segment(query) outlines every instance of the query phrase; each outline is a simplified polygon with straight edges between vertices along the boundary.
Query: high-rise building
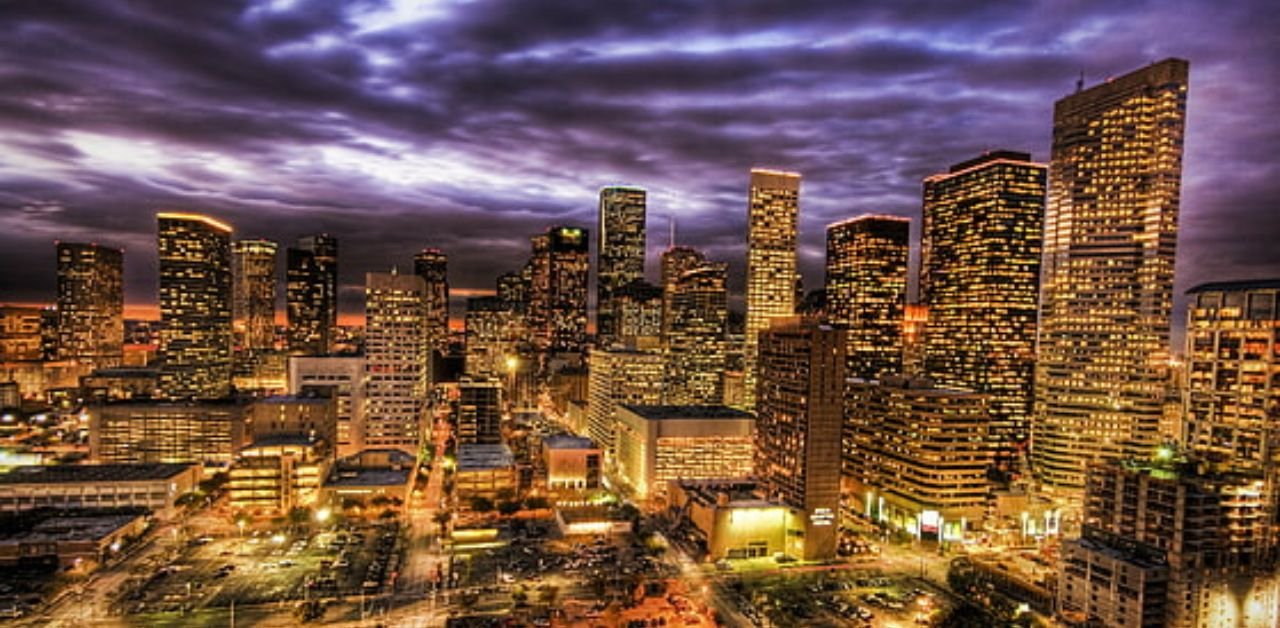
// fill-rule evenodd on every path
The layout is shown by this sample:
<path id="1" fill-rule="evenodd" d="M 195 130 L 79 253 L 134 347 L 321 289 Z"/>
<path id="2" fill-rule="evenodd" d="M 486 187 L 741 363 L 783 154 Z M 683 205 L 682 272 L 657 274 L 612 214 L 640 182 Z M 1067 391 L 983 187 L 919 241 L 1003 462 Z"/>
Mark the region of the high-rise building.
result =
<path id="1" fill-rule="evenodd" d="M 994 449 L 987 435 L 989 424 L 986 396 L 963 390 L 939 388 L 929 379 L 892 376 L 877 382 L 855 379 L 847 383 L 844 446 L 844 473 L 852 503 L 868 518 L 902 529 L 926 541 L 961 540 L 967 531 L 982 526 L 992 487 L 987 475 Z"/>
<path id="2" fill-rule="evenodd" d="M 506 375 L 508 361 L 518 355 L 517 345 L 523 339 L 524 331 L 514 304 L 498 297 L 470 297 L 466 303 L 465 324 L 465 374 L 477 378 Z"/>
<path id="3" fill-rule="evenodd" d="M 845 349 L 847 345 L 844 330 L 797 317 L 773 319 L 770 327 L 759 334 L 759 393 L 756 399 L 756 457 L 755 472 L 769 498 L 777 499 L 801 513 L 802 529 L 794 532 L 803 538 L 803 560 L 825 560 L 835 556 L 839 525 L 844 386 L 846 368 Z"/>
<path id="4" fill-rule="evenodd" d="M 1201 457 L 1212 463 L 1264 473 L 1272 483 L 1280 479 L 1280 311 L 1280 280 L 1205 283 L 1190 290 L 1185 359 L 1187 366 L 1186 441 Z"/>
<path id="5" fill-rule="evenodd" d="M 443 353 L 447 351 L 449 328 L 449 287 L 447 275 L 447 255 L 439 249 L 427 248 L 414 256 L 414 273 L 423 279 L 426 285 L 427 315 L 427 324 L 424 330 L 428 337 L 428 345 L 434 351 Z"/>
<path id="6" fill-rule="evenodd" d="M 231 227 L 209 217 L 195 214 L 165 212 L 158 214 L 159 291 L 163 364 L 160 377 L 161 392 L 171 398 L 222 399 L 230 394 L 232 377 L 232 323 Z"/>
<path id="7" fill-rule="evenodd" d="M 518 312 L 523 313 L 528 301 L 528 283 L 523 273 L 517 272 L 508 272 L 499 276 L 496 281 L 497 293 L 497 298 L 510 304 Z"/>
<path id="8" fill-rule="evenodd" d="M 299 238 L 297 246 L 287 249 L 287 307 L 289 350 L 292 354 L 323 355 L 333 351 L 337 324 L 337 269 L 338 241 L 327 233 Z"/>
<path id="9" fill-rule="evenodd" d="M 677 280 L 687 271 L 698 267 L 706 262 L 706 257 L 702 252 L 690 247 L 682 246 L 672 246 L 661 254 L 660 263 L 661 287 L 663 291 L 663 305 L 662 342 L 666 344 L 672 317 L 671 300 Z"/>
<path id="10" fill-rule="evenodd" d="M 670 482 L 678 480 L 700 480 L 750 477 L 754 467 L 754 418 L 750 413 L 720 405 L 683 406 L 677 405 L 641 406 L 625 405 L 618 408 L 615 429 L 617 433 L 617 475 L 633 490 L 632 497 L 638 501 L 653 500 L 656 507 L 664 504 L 658 500 L 666 496 Z"/>
<path id="11" fill-rule="evenodd" d="M 902 374 L 911 377 L 920 375 L 924 369 L 926 329 L 928 320 L 928 307 L 921 304 L 909 304 L 904 309 Z"/>
<path id="12" fill-rule="evenodd" d="M 457 439 L 458 444 L 502 444 L 501 424 L 502 384 L 497 378 L 474 378 L 466 377 L 459 384 L 459 397 L 457 413 L 458 430 Z"/>
<path id="13" fill-rule="evenodd" d="M 903 352 L 902 331 L 906 298 L 909 249 L 910 219 L 895 216 L 863 215 L 827 226 L 826 236 L 826 309 L 830 322 L 847 330 L 848 373 L 852 377 L 872 379 L 901 373 Z"/>
<path id="14" fill-rule="evenodd" d="M 669 402 L 676 405 L 719 405 L 724 397 L 723 374 L 727 366 L 727 263 L 710 262 L 685 272 L 675 279 L 670 289 L 670 327 L 667 338 Z"/>
<path id="15" fill-rule="evenodd" d="M 1209 471 L 1198 461 L 1180 459 L 1172 449 L 1162 449 L 1149 461 L 1128 460 L 1094 464 L 1089 468 L 1085 494 L 1083 535 L 1062 544 L 1057 597 L 1059 612 L 1072 623 L 1089 621 L 1091 625 L 1187 628 L 1209 626 L 1273 627 L 1280 624 L 1280 577 L 1276 571 L 1276 495 L 1259 474 Z"/>
<path id="16" fill-rule="evenodd" d="M 613 305 L 613 295 L 622 288 L 644 279 L 646 244 L 646 191 L 640 188 L 625 186 L 604 187 L 600 192 L 598 217 L 597 312 L 596 334 L 599 346 L 607 346 L 618 339 L 616 311 Z"/>
<path id="17" fill-rule="evenodd" d="M 607 349 L 595 348 L 588 355 L 588 404 L 587 433 L 599 447 L 611 456 L 615 449 L 615 430 L 618 408 L 623 405 L 660 405 L 664 403 L 664 359 L 661 352 L 626 349 Z"/>
<path id="18" fill-rule="evenodd" d="M 241 347 L 251 352 L 274 349 L 275 337 L 275 310 L 277 290 L 277 256 L 278 246 L 276 242 L 262 239 L 238 240 L 233 243 L 232 271 L 234 286 L 233 318 L 241 340 Z"/>
<path id="19" fill-rule="evenodd" d="M 919 301 L 928 309 L 924 373 L 942 386 L 969 389 L 988 397 L 991 424 L 989 434 L 996 446 L 995 468 L 1008 473 L 1019 467 L 1030 435 L 1030 420 L 1034 395 L 1035 346 L 1046 175 L 1046 166 L 1032 162 L 1029 154 L 1009 151 L 993 151 L 953 166 L 946 172 L 925 178 Z"/>
<path id="20" fill-rule="evenodd" d="M 795 311 L 795 292 L 797 277 L 797 242 L 799 199 L 801 176 L 797 173 L 752 169 L 750 181 L 748 211 L 746 317 L 744 352 L 744 406 L 755 407 L 757 380 L 757 336 L 768 327 L 772 318 L 793 316 Z"/>
<path id="21" fill-rule="evenodd" d="M 589 239 L 587 230 L 573 227 L 554 227 L 532 238 L 533 252 L 531 263 L 528 323 L 531 334 L 538 348 L 551 353 L 580 353 L 585 349 L 587 330 L 589 255 Z"/>
<path id="22" fill-rule="evenodd" d="M 43 359 L 44 353 L 42 334 L 42 309 L 34 307 L 10 306 L 0 306 L 0 361 L 37 361 Z"/>
<path id="23" fill-rule="evenodd" d="M 365 352 L 367 380 L 364 440 L 368 448 L 396 448 L 414 455 L 418 453 L 422 419 L 429 386 L 426 357 L 431 353 L 422 330 L 426 322 L 426 285 L 420 276 L 399 274 L 394 271 L 390 273 L 367 273 L 366 278 L 366 311 Z"/>
<path id="24" fill-rule="evenodd" d="M 1074 493 L 1084 488 L 1086 466 L 1090 461 L 1143 455 L 1157 441 L 1165 390 L 1163 366 L 1168 357 L 1187 89 L 1188 62 L 1168 59 L 1089 89 L 1081 90 L 1056 102 L 1045 229 L 1032 462 L 1037 475 L 1045 487 Z"/>
<path id="25" fill-rule="evenodd" d="M 598 345 L 604 347 L 606 342 L 613 342 L 627 347 L 648 346 L 657 346 L 660 340 L 662 317 L 663 293 L 662 289 L 644 281 L 639 280 L 618 288 L 611 293 L 608 306 L 613 331 L 609 339 L 600 338 Z"/>
<path id="26" fill-rule="evenodd" d="M 91 363 L 97 366 L 115 366 L 121 363 L 123 356 L 124 323 L 123 318 L 123 254 L 121 250 L 100 246 L 96 244 L 58 242 L 56 246 L 57 256 L 57 271 L 58 353 L 61 358 Z"/>

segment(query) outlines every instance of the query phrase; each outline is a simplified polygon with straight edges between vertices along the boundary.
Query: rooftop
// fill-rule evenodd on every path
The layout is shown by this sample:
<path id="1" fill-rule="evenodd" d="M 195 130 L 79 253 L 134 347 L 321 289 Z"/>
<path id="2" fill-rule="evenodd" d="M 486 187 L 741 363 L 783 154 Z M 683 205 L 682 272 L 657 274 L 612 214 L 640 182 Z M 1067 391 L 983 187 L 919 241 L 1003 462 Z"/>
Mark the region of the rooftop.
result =
<path id="1" fill-rule="evenodd" d="M 411 469 L 361 468 L 341 468 L 334 471 L 325 482 L 325 486 L 396 486 L 405 485 L 409 480 Z"/>
<path id="2" fill-rule="evenodd" d="M 458 472 L 477 471 L 510 467 L 514 464 L 514 458 L 510 449 L 505 444 L 462 444 L 457 447 L 457 467 Z"/>
<path id="3" fill-rule="evenodd" d="M 622 407 L 647 420 L 688 419 L 753 419 L 752 415 L 744 411 L 721 405 L 702 406 L 686 405 L 624 405 Z"/>
<path id="4" fill-rule="evenodd" d="M 543 440 L 543 444 L 547 449 L 568 450 L 578 450 L 597 449 L 590 438 L 566 434 L 546 436 Z"/>
<path id="5" fill-rule="evenodd" d="M 0 485 L 12 484 L 51 483 L 56 484 L 105 482 L 124 482 L 168 479 L 193 467 L 191 464 L 161 463 L 144 463 L 142 464 L 114 464 L 39 466 L 30 465 L 16 467 L 8 473 L 0 474 Z"/>
<path id="6" fill-rule="evenodd" d="M 1280 279 L 1263 279 L 1261 280 L 1247 280 L 1203 283 L 1187 290 L 1187 294 L 1194 294 L 1213 291 L 1240 291 L 1270 289 L 1280 289 Z"/>
<path id="7" fill-rule="evenodd" d="M 98 512 L 88 511 L 67 512 L 43 510 L 33 516 L 29 512 L 21 519 L 10 519 L 14 525 L 6 525 L 0 536 L 0 543 L 20 543 L 27 544 L 45 542 L 99 540 L 146 515 L 143 509 L 118 509 Z"/>

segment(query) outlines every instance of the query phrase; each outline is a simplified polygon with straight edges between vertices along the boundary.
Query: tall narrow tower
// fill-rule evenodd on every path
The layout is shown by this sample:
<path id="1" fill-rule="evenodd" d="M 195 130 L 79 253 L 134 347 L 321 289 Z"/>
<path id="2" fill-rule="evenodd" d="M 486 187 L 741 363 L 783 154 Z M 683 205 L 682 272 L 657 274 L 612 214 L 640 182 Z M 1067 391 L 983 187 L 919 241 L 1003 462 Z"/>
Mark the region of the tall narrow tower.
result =
<path id="1" fill-rule="evenodd" d="M 161 332 L 163 363 L 160 375 L 160 388 L 167 397 L 209 399 L 227 397 L 231 390 L 232 312 L 231 227 L 210 217 L 194 214 L 165 212 L 158 214 L 159 301 L 163 326 Z"/>
<path id="2" fill-rule="evenodd" d="M 290 353 L 320 355 L 332 352 L 337 324 L 337 269 L 338 241 L 327 233 L 299 238 L 297 246 L 287 250 L 287 303 Z"/>
<path id="3" fill-rule="evenodd" d="M 1157 440 L 1165 387 L 1162 367 L 1168 356 L 1187 90 L 1188 62 L 1170 58 L 1056 102 L 1045 229 L 1039 345 L 1032 458 L 1038 477 L 1046 486 L 1076 493 L 1084 488 L 1086 467 L 1091 461 L 1144 456 Z"/>
<path id="4" fill-rule="evenodd" d="M 252 239 L 233 242 L 232 270 L 234 289 L 233 318 L 238 329 L 242 330 L 242 348 L 253 351 L 268 350 L 274 347 L 275 331 L 275 309 L 277 290 L 277 243 L 269 240 Z"/>
<path id="5" fill-rule="evenodd" d="M 439 249 L 427 248 L 414 256 L 414 273 L 424 280 L 425 290 L 426 322 L 423 329 L 428 347 L 428 370 L 430 371 L 430 352 L 447 352 L 449 328 L 449 287 L 447 275 L 447 255 Z M 430 373 L 431 381 L 435 382 L 435 373 Z"/>
<path id="6" fill-rule="evenodd" d="M 618 339 L 616 315 L 612 301 L 615 294 L 627 285 L 644 279 L 646 243 L 646 192 L 642 188 L 619 186 L 602 188 L 599 198 L 597 268 L 597 323 L 596 330 L 599 346 L 607 346 Z"/>
<path id="7" fill-rule="evenodd" d="M 827 229 L 826 254 L 826 280 L 827 308 L 832 324 L 846 328 L 848 376 L 871 380 L 902 372 L 904 310 L 906 302 L 909 250 L 910 220 L 900 216 L 864 215 L 830 225 Z"/>
<path id="8" fill-rule="evenodd" d="M 123 321 L 123 253 L 119 250 L 94 244 L 57 242 L 57 283 L 58 341 L 59 355 L 64 359 L 78 360 L 100 366 L 115 366 L 122 360 L 124 330 Z"/>
<path id="9" fill-rule="evenodd" d="M 797 275 L 797 229 L 801 175 L 796 173 L 753 168 L 750 179 L 748 212 L 746 321 L 744 345 L 744 406 L 754 409 L 756 396 L 758 335 L 769 326 L 772 318 L 793 316 L 795 309 L 795 290 Z"/>

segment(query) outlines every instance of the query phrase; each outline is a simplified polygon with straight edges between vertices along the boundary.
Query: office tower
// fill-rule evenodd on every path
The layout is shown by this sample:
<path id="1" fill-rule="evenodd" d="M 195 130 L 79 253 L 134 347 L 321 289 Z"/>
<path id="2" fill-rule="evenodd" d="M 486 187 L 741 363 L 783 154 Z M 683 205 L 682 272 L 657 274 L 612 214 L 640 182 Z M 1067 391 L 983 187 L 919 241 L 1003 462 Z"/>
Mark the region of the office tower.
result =
<path id="1" fill-rule="evenodd" d="M 44 354 L 42 335 L 42 312 L 38 307 L 0 306 L 0 361 L 37 361 L 42 359 Z"/>
<path id="2" fill-rule="evenodd" d="M 367 387 L 367 376 L 364 356 L 289 356 L 288 361 L 288 393 L 294 396 L 317 395 L 334 399 L 336 404 L 336 455 L 341 458 L 356 454 L 364 449 L 365 413 L 365 395 Z"/>
<path id="3" fill-rule="evenodd" d="M 496 281 L 497 293 L 497 298 L 511 304 L 516 311 L 523 312 L 528 300 L 528 283 L 521 272 L 509 272 L 499 276 Z"/>
<path id="4" fill-rule="evenodd" d="M 1280 296 L 1280 280 L 1205 283 L 1188 291 L 1191 301 L 1188 311 L 1185 361 L 1187 365 L 1186 441 L 1204 460 L 1231 468 L 1263 472 L 1273 484 L 1280 469 L 1280 312 L 1276 309 Z"/>
<path id="5" fill-rule="evenodd" d="M 669 402 L 678 405 L 719 405 L 723 399 L 723 373 L 727 365 L 727 264 L 711 262 L 685 272 L 674 281 L 670 290 L 671 321 L 667 344 L 668 358 L 668 386 Z"/>
<path id="6" fill-rule="evenodd" d="M 232 334 L 231 227 L 206 216 L 180 213 L 159 213 L 158 218 L 159 297 L 162 326 L 161 334 L 163 361 L 160 382 L 161 391 L 166 397 L 208 399 L 225 397 L 231 393 Z"/>
<path id="7" fill-rule="evenodd" d="M 680 246 L 672 246 L 661 254 L 660 263 L 661 287 L 663 291 L 663 305 L 662 342 L 666 344 L 672 317 L 671 300 L 676 282 L 686 271 L 699 267 L 706 262 L 706 257 L 702 252 L 690 247 Z"/>
<path id="8" fill-rule="evenodd" d="M 790 507 L 802 511 L 798 519 L 803 522 L 803 560 L 823 560 L 835 557 L 839 525 L 843 408 L 843 396 L 846 368 L 845 350 L 847 343 L 844 330 L 797 317 L 772 319 L 770 327 L 759 334 L 759 394 L 756 400 L 756 456 L 755 473 L 770 498 L 779 499 Z"/>
<path id="9" fill-rule="evenodd" d="M 1083 488 L 1086 465 L 1091 461 L 1144 455 L 1157 440 L 1165 386 L 1162 369 L 1168 355 L 1187 84 L 1187 61 L 1169 59 L 1066 97 L 1056 102 L 1046 218 L 1032 460 L 1037 476 L 1046 487 L 1074 493 Z"/>
<path id="10" fill-rule="evenodd" d="M 337 267 L 338 245 L 336 238 L 325 233 L 299 238 L 297 246 L 287 249 L 287 308 L 289 349 L 292 354 L 322 355 L 333 351 L 337 322 Z"/>
<path id="11" fill-rule="evenodd" d="M 612 455 L 615 449 L 615 429 L 618 407 L 625 405 L 660 405 L 664 403 L 664 358 L 661 352 L 626 349 L 606 349 L 596 348 L 591 351 L 588 358 L 587 398 L 588 402 L 587 433 L 600 448 Z"/>
<path id="12" fill-rule="evenodd" d="M 1275 495 L 1260 475 L 1249 473 L 1218 473 L 1205 470 L 1200 461 L 1182 459 L 1171 449 L 1163 449 L 1151 460 L 1112 461 L 1090 465 L 1085 492 L 1083 535 L 1062 544 L 1057 597 L 1059 612 L 1072 623 L 1079 620 L 1102 626 L 1166 627 L 1237 626 L 1267 628 L 1280 625 L 1280 577 L 1276 574 Z"/>
<path id="13" fill-rule="evenodd" d="M 655 347 L 659 345 L 662 319 L 663 290 L 640 279 L 615 290 L 611 293 L 609 306 L 611 325 L 613 325 L 612 342 L 627 347 Z M 597 346 L 605 346 L 605 339 L 601 338 Z"/>
<path id="14" fill-rule="evenodd" d="M 613 295 L 624 287 L 644 279 L 646 244 L 646 191 L 640 188 L 620 186 L 602 188 L 599 197 L 598 218 L 597 309 L 596 332 L 599 346 L 607 346 L 618 339 L 616 311 L 613 305 Z"/>
<path id="15" fill-rule="evenodd" d="M 940 388 L 930 379 L 889 376 L 877 382 L 856 379 L 849 382 L 845 400 L 844 471 L 849 495 L 859 511 L 869 518 L 909 532 L 926 541 L 961 540 L 967 531 L 982 527 L 992 487 L 987 475 L 995 451 L 988 436 L 989 422 L 986 396 L 963 390 Z"/>
<path id="16" fill-rule="evenodd" d="M 57 242 L 56 246 L 57 268 L 58 355 L 63 359 L 72 359 L 100 366 L 115 366 L 121 363 L 123 356 L 124 325 L 123 316 L 123 254 L 121 250 L 100 246 L 96 244 Z"/>
<path id="17" fill-rule="evenodd" d="M 417 275 L 401 275 L 394 271 L 390 273 L 367 273 L 366 278 L 366 314 L 365 351 L 367 379 L 364 444 L 371 448 L 396 448 L 414 455 L 418 453 L 422 417 L 429 386 L 426 357 L 431 353 L 421 329 L 426 323 L 426 283 Z"/>
<path id="18" fill-rule="evenodd" d="M 417 253 L 414 258 L 414 273 L 423 279 L 426 285 L 427 313 L 427 324 L 424 330 L 428 337 L 428 345 L 432 350 L 442 353 L 448 352 L 449 297 L 449 286 L 447 276 L 447 255 L 438 249 L 430 248 Z"/>
<path id="19" fill-rule="evenodd" d="M 904 310 L 904 316 L 902 340 L 903 345 L 902 372 L 905 376 L 912 377 L 920 375 L 924 369 L 926 329 L 928 320 L 928 307 L 920 304 L 907 304 Z"/>
<path id="20" fill-rule="evenodd" d="M 801 179 L 799 174 L 759 169 L 753 169 L 751 173 L 748 208 L 746 318 L 744 350 L 744 388 L 743 403 L 748 409 L 755 406 L 757 379 L 757 336 L 769 327 L 771 318 L 793 316 L 795 309 L 795 291 L 797 276 L 797 228 Z"/>
<path id="21" fill-rule="evenodd" d="M 589 264 L 587 230 L 569 227 L 554 227 L 532 238 L 533 254 L 531 261 L 528 325 L 536 346 L 541 350 L 552 353 L 581 353 L 585 347 L 587 328 L 587 295 Z"/>
<path id="22" fill-rule="evenodd" d="M 233 266 L 232 271 L 234 286 L 233 318 L 241 336 L 242 348 L 251 351 L 269 350 L 274 348 L 275 334 L 275 309 L 277 290 L 277 278 L 276 273 L 278 244 L 273 241 L 261 239 L 239 240 L 233 243 Z"/>
<path id="23" fill-rule="evenodd" d="M 990 436 L 997 447 L 994 468 L 1003 472 L 1019 471 L 1030 433 L 1030 420 L 1034 395 L 1035 350 L 1046 171 L 1045 166 L 1032 162 L 1029 154 L 1009 151 L 994 151 L 952 166 L 949 171 L 924 179 L 920 300 L 928 310 L 924 373 L 942 386 L 966 388 L 988 396 L 991 422 Z"/>
<path id="24" fill-rule="evenodd" d="M 467 300 L 464 322 L 465 326 L 465 372 L 469 377 L 481 378 L 508 374 L 508 359 L 518 359 L 518 344 L 522 339 L 524 328 L 519 324 L 520 318 L 513 303 L 497 297 L 475 297 Z"/>
<path id="25" fill-rule="evenodd" d="M 496 378 L 475 378 L 465 377 L 459 383 L 459 397 L 457 413 L 458 430 L 457 439 L 458 444 L 502 444 L 501 423 L 502 383 Z"/>
<path id="26" fill-rule="evenodd" d="M 168 402 L 154 401 L 137 401 L 92 405 L 87 408 L 89 416 L 90 460 L 99 463 L 186 463 L 193 462 L 223 467 L 232 462 L 237 451 L 246 444 L 244 434 L 249 405 L 241 401 L 220 400 Z"/>
<path id="27" fill-rule="evenodd" d="M 826 283 L 828 316 L 831 323 L 847 329 L 848 376 L 869 379 L 901 373 L 903 352 L 902 331 L 906 298 L 909 249 L 910 219 L 895 216 L 864 215 L 827 226 L 826 245 Z"/>

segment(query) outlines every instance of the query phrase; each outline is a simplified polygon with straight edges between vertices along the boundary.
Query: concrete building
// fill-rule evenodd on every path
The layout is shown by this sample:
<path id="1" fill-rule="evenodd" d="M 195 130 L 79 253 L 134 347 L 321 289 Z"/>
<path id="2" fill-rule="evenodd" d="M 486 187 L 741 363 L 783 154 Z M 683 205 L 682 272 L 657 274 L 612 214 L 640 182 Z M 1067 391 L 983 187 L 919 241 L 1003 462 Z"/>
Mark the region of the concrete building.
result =
<path id="1" fill-rule="evenodd" d="M 429 388 L 427 364 L 430 354 L 422 329 L 426 323 L 425 284 L 419 276 L 402 274 L 392 273 L 367 273 L 366 278 L 366 321 L 365 339 L 366 381 L 364 441 L 366 446 L 376 448 L 394 447 L 416 455 L 420 445 L 422 416 Z"/>
<path id="2" fill-rule="evenodd" d="M 616 425 L 616 463 L 618 475 L 633 492 L 637 501 L 650 501 L 659 506 L 664 503 L 669 483 L 677 479 L 694 480 L 749 477 L 754 471 L 755 419 L 750 413 L 724 406 L 623 405 L 618 407 Z"/>
<path id="3" fill-rule="evenodd" d="M 848 376 L 869 379 L 901 373 L 903 353 L 902 330 L 907 291 L 910 220 L 903 217 L 867 214 L 829 225 L 826 232 L 826 291 L 828 319 L 832 324 L 846 329 Z"/>
<path id="4" fill-rule="evenodd" d="M 121 250 L 88 243 L 57 242 L 56 246 L 57 262 L 57 312 L 58 358 L 87 362 L 99 367 L 118 366 L 123 358 L 123 341 L 124 335 L 123 254 Z"/>
<path id="5" fill-rule="evenodd" d="M 159 213 L 158 218 L 159 292 L 162 361 L 160 387 L 164 395 L 173 399 L 220 399 L 230 395 L 232 382 L 232 317 L 231 226 L 206 216 L 180 213 Z"/>
<path id="6" fill-rule="evenodd" d="M 145 532 L 148 525 L 148 518 L 143 510 L 125 508 L 121 509 L 90 511 L 74 515 L 58 512 L 46 512 L 33 517 L 20 518 L 16 526 L 0 534 L 0 567 L 29 567 L 33 564 L 47 563 L 68 571 L 75 569 L 81 573 L 90 571 L 120 555 L 121 551 Z"/>
<path id="7" fill-rule="evenodd" d="M 1093 461 L 1145 456 L 1157 442 L 1165 393 L 1165 374 L 1171 330 L 1175 255 L 1186 110 L 1188 62 L 1168 59 L 1062 98 L 1055 104 L 1053 142 L 1049 170 L 1049 197 L 1045 222 L 1032 461 L 1037 477 L 1046 488 L 1074 496 L 1084 488 L 1087 465 Z"/>
<path id="8" fill-rule="evenodd" d="M 569 435 L 553 435 L 542 438 L 543 462 L 546 472 L 546 488 L 550 494 L 576 496 L 582 492 L 598 490 L 602 487 L 604 452 L 588 438 Z"/>
<path id="9" fill-rule="evenodd" d="M 133 507 L 145 508 L 166 519 L 176 511 L 175 502 L 180 496 L 195 491 L 202 477 L 200 466 L 192 464 L 145 463 L 141 464 L 106 464 L 39 466 L 20 466 L 0 475 L 0 513 L 18 512 L 40 508 L 69 510 Z"/>
<path id="10" fill-rule="evenodd" d="M 365 415 L 365 397 L 367 378 L 364 358 L 360 356 L 290 356 L 289 361 L 288 391 L 291 396 L 302 396 L 314 394 L 333 397 L 336 408 L 336 456 L 347 457 L 364 449 Z"/>
<path id="11" fill-rule="evenodd" d="M 215 466 L 229 466 L 236 452 L 245 444 L 245 419 L 250 406 L 245 402 L 225 400 L 195 402 L 135 401 L 100 404 L 89 407 L 90 460 L 105 463 L 198 463 Z"/>
<path id="12" fill-rule="evenodd" d="M 333 457 L 338 439 L 337 399 L 318 391 L 312 394 L 274 396 L 257 400 L 250 405 L 245 428 L 245 441 L 251 443 L 257 443 L 271 437 L 300 437 L 303 441 L 313 444 L 321 454 Z"/>
<path id="13" fill-rule="evenodd" d="M 465 317 L 465 374 L 476 378 L 509 376 L 511 360 L 519 360 L 520 345 L 525 338 L 525 332 L 522 322 L 523 318 L 516 308 L 517 304 L 497 297 L 477 297 L 467 299 Z"/>
<path id="14" fill-rule="evenodd" d="M 348 503 L 363 509 L 372 506 L 372 501 L 380 497 L 400 503 L 407 503 L 414 480 L 417 461 L 415 457 L 396 449 L 367 449 L 355 455 L 340 459 L 331 468 L 322 488 L 321 503 L 345 508 Z"/>
<path id="15" fill-rule="evenodd" d="M 803 528 L 796 531 L 802 540 L 803 553 L 795 557 L 807 560 L 827 560 L 835 557 L 839 524 L 841 447 L 847 339 L 843 330 L 797 317 L 776 319 L 759 337 L 759 380 L 756 401 L 756 451 L 755 476 L 761 483 L 767 500 L 776 500 L 802 513 Z"/>
<path id="16" fill-rule="evenodd" d="M 797 301 L 795 289 L 798 278 L 797 259 L 798 214 L 801 176 L 797 173 L 755 169 L 751 173 L 748 205 L 746 317 L 744 352 L 744 408 L 755 408 L 757 388 L 757 346 L 759 334 L 768 329 L 772 318 L 794 316 Z"/>
<path id="17" fill-rule="evenodd" d="M 490 499 L 496 499 L 498 493 L 504 491 L 515 491 L 517 486 L 514 458 L 509 448 L 502 444 L 472 444 L 458 446 L 454 479 L 455 492 L 459 499 L 468 499 L 474 497 L 484 497 Z"/>
<path id="18" fill-rule="evenodd" d="M 1046 177 L 1046 166 L 1032 162 L 1029 154 L 1010 151 L 993 151 L 952 166 L 949 171 L 925 178 L 920 283 L 920 301 L 928 310 L 924 373 L 942 386 L 962 388 L 986 395 L 991 419 L 989 435 L 995 446 L 995 468 L 1005 474 L 1022 473 L 1029 440 L 1034 388 L 1035 348 L 1039 297 Z"/>
<path id="19" fill-rule="evenodd" d="M 609 304 L 609 320 L 615 329 L 607 341 L 615 346 L 619 345 L 630 348 L 657 348 L 660 343 L 663 295 L 662 289 L 639 279 L 617 289 L 611 292 Z M 605 339 L 599 339 L 596 344 L 603 347 L 610 346 Z"/>
<path id="20" fill-rule="evenodd" d="M 889 377 L 877 383 L 853 378 L 846 386 L 844 450 L 845 492 L 852 506 L 869 518 L 906 530 L 925 541 L 961 540 L 968 530 L 982 526 L 992 488 L 988 473 L 995 449 L 988 436 L 989 420 L 986 396 L 962 390 L 939 388 L 926 378 Z"/>
<path id="21" fill-rule="evenodd" d="M 227 485 L 230 506 L 234 509 L 262 513 L 286 513 L 296 507 L 311 507 L 320 502 L 322 482 L 327 476 L 331 458 L 327 456 L 321 442 L 299 435 L 272 435 L 259 438 L 239 452 L 230 470 Z"/>
<path id="22" fill-rule="evenodd" d="M 15 361 L 38 361 L 44 358 L 42 331 L 42 312 L 40 308 L 15 306 L 0 306 L 0 361 L 8 362 Z"/>
<path id="23" fill-rule="evenodd" d="M 617 420 L 617 407 L 624 405 L 661 405 L 664 401 L 665 358 L 660 352 L 623 349 L 593 349 L 588 356 L 588 426 L 587 435 L 611 456 L 615 446 L 614 428 Z"/>
<path id="24" fill-rule="evenodd" d="M 791 533 L 804 529 L 803 513 L 778 502 L 761 499 L 758 494 L 759 487 L 754 481 L 740 480 L 681 480 L 669 482 L 670 509 L 692 524 L 698 533 L 700 544 L 705 551 L 707 560 L 759 558 L 780 555 L 796 556 L 803 553 L 803 537 Z"/>
<path id="25" fill-rule="evenodd" d="M 464 378 L 459 384 L 459 399 L 457 409 L 457 443 L 462 444 L 496 444 L 502 442 L 501 424 L 502 418 L 502 383 L 496 379 L 478 379 Z"/>

